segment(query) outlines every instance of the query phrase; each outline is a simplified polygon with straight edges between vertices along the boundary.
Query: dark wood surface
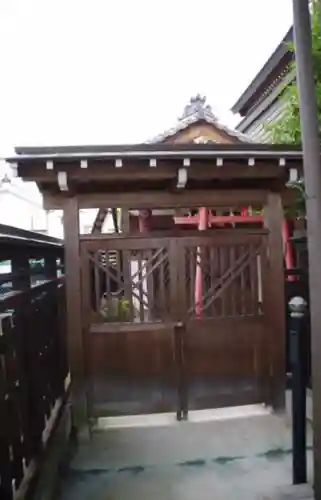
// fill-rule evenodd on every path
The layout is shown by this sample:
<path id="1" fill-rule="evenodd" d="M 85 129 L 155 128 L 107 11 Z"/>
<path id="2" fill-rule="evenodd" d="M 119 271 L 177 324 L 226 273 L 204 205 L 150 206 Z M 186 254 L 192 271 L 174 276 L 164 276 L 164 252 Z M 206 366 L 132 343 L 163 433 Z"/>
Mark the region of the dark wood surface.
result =
<path id="1" fill-rule="evenodd" d="M 87 304 L 87 312 L 91 309 L 93 322 L 86 333 L 86 366 L 90 381 L 89 410 L 92 416 L 174 411 L 183 419 L 189 409 L 218 407 L 261 402 L 270 403 L 273 389 L 270 376 L 271 344 L 276 339 L 267 316 L 268 290 L 263 288 L 259 295 L 258 258 L 261 264 L 261 283 L 268 282 L 267 250 L 268 232 L 264 230 L 232 230 L 198 233 L 191 236 L 186 232 L 182 236 L 136 237 L 87 237 L 81 240 L 84 282 L 87 286 L 83 303 Z M 101 317 L 96 298 L 94 302 L 90 301 L 90 279 L 95 279 L 96 274 L 89 271 L 90 254 L 112 250 L 119 253 L 126 252 L 132 262 L 145 262 L 147 293 L 141 294 L 143 267 L 136 288 L 130 285 L 139 309 L 138 315 L 128 317 L 126 321 L 109 321 Z M 196 253 L 201 247 L 203 258 L 203 310 L 200 317 L 196 314 L 195 285 Z M 123 275 L 118 271 L 114 294 L 122 297 L 126 289 Z M 108 281 L 112 273 L 95 260 Z M 146 314 L 146 299 L 149 306 Z"/>
<path id="2" fill-rule="evenodd" d="M 230 406 L 236 406 L 251 403 L 268 402 L 267 388 L 268 384 L 266 367 L 268 360 L 263 347 L 269 333 L 263 318 L 253 317 L 245 319 L 237 318 L 201 321 L 195 320 L 188 324 L 184 346 L 187 400 L 189 410 Z"/>
<path id="3" fill-rule="evenodd" d="M 245 404 L 260 401 L 282 406 L 284 397 L 284 285 L 281 231 L 282 211 L 280 195 L 275 192 L 283 189 L 285 173 L 278 161 L 287 154 L 282 149 L 278 155 L 272 147 L 265 160 L 272 163 L 259 174 L 260 160 L 257 156 L 253 171 L 244 166 L 244 158 L 255 157 L 253 146 L 243 155 L 233 149 L 234 163 L 241 166 L 240 172 L 227 161 L 227 170 L 204 167 L 198 180 L 196 168 L 189 168 L 191 179 L 184 190 L 176 189 L 177 169 L 183 165 L 184 147 L 179 162 L 175 161 L 162 172 L 148 167 L 153 155 L 144 157 L 144 168 L 132 169 L 124 157 L 124 174 L 111 164 L 106 173 L 103 162 L 96 166 L 93 156 L 85 169 L 80 168 L 81 155 L 75 159 L 77 166 L 64 164 L 64 157 L 54 161 L 54 169 L 66 167 L 70 175 L 67 192 L 59 190 L 56 170 L 47 169 L 45 158 L 20 158 L 18 168 L 23 178 L 38 181 L 47 208 L 62 208 L 64 212 L 68 352 L 72 381 L 72 396 L 76 425 L 83 425 L 88 417 L 170 411 L 176 412 L 178 418 L 184 418 L 189 409 Z M 28 431 L 32 450 L 37 450 L 46 416 L 61 384 L 60 362 L 52 336 L 59 328 L 55 322 L 58 317 L 55 296 L 59 280 L 49 287 L 53 294 L 34 286 L 24 258 L 4 245 L 0 248 L 2 260 L 16 257 L 13 281 L 16 287 L 5 299 L 5 311 L 19 309 L 18 323 L 35 337 L 28 340 L 27 358 L 34 363 L 22 381 L 35 388 L 33 392 L 26 392 L 32 414 L 22 422 L 30 427 Z M 180 232 L 132 236 L 127 234 L 112 238 L 99 236 L 79 237 L 79 209 L 84 208 L 161 209 L 205 206 L 226 209 L 252 206 L 255 210 L 265 208 L 266 231 L 231 230 L 193 235 Z M 6 427 L 0 427 L 0 465 L 5 484 L 13 484 L 8 471 L 21 477 L 21 465 L 8 462 L 9 449 L 14 450 L 14 456 L 20 456 L 21 434 L 13 412 L 6 399 L 9 387 L 14 402 L 18 391 L 15 387 L 16 376 L 12 377 L 0 373 L 0 394 L 1 414 L 5 415 Z M 129 316 L 114 325 L 102 307 L 103 293 L 129 304 Z M 203 256 L 203 313 L 199 315 L 195 301 L 195 272 L 198 251 Z M 47 256 L 46 278 L 53 274 L 52 261 Z M 259 297 L 258 257 L 260 257 L 262 289 Z M 21 304 L 22 292 L 30 309 L 32 315 Z M 301 152 L 293 160 L 295 166 L 301 165 Z M 33 257 L 40 255 L 37 245 L 33 245 Z M 170 158 L 160 155 L 159 162 Z M 217 153 L 208 154 L 216 161 Z M 287 167 L 293 163 L 290 154 Z M 95 177 L 98 170 L 103 178 Z M 134 272 L 129 263 L 136 265 Z M 140 179 L 135 179 L 136 169 Z"/>
<path id="4" fill-rule="evenodd" d="M 65 202 L 63 220 L 64 224 L 65 244 L 65 262 L 67 279 L 66 282 L 67 332 L 68 357 L 72 378 L 72 385 L 71 389 L 75 413 L 76 426 L 78 425 L 77 418 L 83 421 L 86 414 L 86 406 L 84 365 L 83 361 L 84 357 L 83 334 L 83 315 L 81 300 L 81 285 L 79 245 L 79 210 L 77 198 L 70 198 Z"/>
<path id="5" fill-rule="evenodd" d="M 8 235 L 5 242 L 6 252 L 0 252 L 0 262 L 4 260 L 8 268 L 8 256 L 12 271 L 0 275 L 0 421 L 0 498 L 4 500 L 12 500 L 19 497 L 22 491 L 29 493 L 40 467 L 52 428 L 58 414 L 54 413 L 66 396 L 65 382 L 68 374 L 68 368 L 66 352 L 65 307 L 65 298 L 64 277 L 58 277 L 58 266 L 61 274 L 62 247 L 60 243 L 51 241 L 44 242 L 41 235 L 32 232 L 31 241 L 27 240 L 24 245 Z M 35 248 L 39 262 L 34 266 Z"/>
<path id="6" fill-rule="evenodd" d="M 269 347 L 271 350 L 271 373 L 273 381 L 273 404 L 274 408 L 284 408 L 285 402 L 285 396 L 286 380 L 284 368 L 286 364 L 286 344 L 285 305 L 284 270 L 282 232 L 283 213 L 282 202 L 279 193 L 269 193 L 267 201 L 264 210 L 265 227 L 269 230 L 268 245 L 268 252 L 269 262 L 265 265 L 268 266 L 269 273 L 264 281 L 264 285 L 266 292 L 267 317 L 269 321 L 272 337 Z"/>
<path id="7" fill-rule="evenodd" d="M 177 407 L 177 389 L 174 338 L 173 327 L 163 325 L 160 329 L 158 325 L 147 325 L 138 329 L 134 327 L 122 328 L 120 332 L 117 326 L 113 332 L 109 327 L 104 333 L 101 327 L 99 333 L 94 329 L 90 333 L 89 352 L 87 352 L 87 359 L 90 376 L 90 389 L 89 398 L 91 414 L 95 416 L 105 416 L 175 411 Z"/>
<path id="8" fill-rule="evenodd" d="M 90 412 L 92 416 L 108 416 L 164 412 L 174 412 L 186 414 L 188 410 L 242 405 L 263 402 L 270 403 L 270 390 L 268 372 L 269 360 L 265 350 L 266 340 L 269 331 L 263 319 L 254 318 L 246 322 L 239 319 L 199 321 L 195 320 L 182 328 L 180 334 L 177 330 L 177 324 L 167 325 L 149 324 L 140 328 L 136 325 L 119 327 L 115 325 L 102 324 L 98 326 L 93 325 L 91 332 L 87 360 L 90 375 L 90 390 L 89 394 Z"/>

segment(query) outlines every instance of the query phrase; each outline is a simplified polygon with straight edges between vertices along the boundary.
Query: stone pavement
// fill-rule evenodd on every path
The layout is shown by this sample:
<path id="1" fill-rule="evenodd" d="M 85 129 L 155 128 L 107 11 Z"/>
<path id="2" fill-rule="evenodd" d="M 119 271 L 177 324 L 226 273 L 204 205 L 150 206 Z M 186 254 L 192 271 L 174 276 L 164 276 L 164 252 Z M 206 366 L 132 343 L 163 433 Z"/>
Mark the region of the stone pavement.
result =
<path id="1" fill-rule="evenodd" d="M 278 493 L 291 486 L 291 431 L 289 425 L 284 417 L 266 413 L 251 416 L 226 418 L 205 422 L 187 422 L 158 425 L 112 427 L 108 430 L 96 432 L 91 442 L 81 444 L 79 451 L 72 464 L 69 475 L 63 486 L 60 500 L 134 500 L 138 499 L 169 500 L 207 500 L 212 499 L 237 500 L 241 499 L 252 500 L 279 500 Z M 311 437 L 309 431 L 309 446 L 308 457 L 310 482 L 312 466 Z"/>
<path id="2" fill-rule="evenodd" d="M 263 495 L 262 500 L 313 500 L 314 496 L 313 489 L 310 484 L 304 484 L 302 485 L 293 485 L 283 488 L 278 488 L 271 492 Z"/>

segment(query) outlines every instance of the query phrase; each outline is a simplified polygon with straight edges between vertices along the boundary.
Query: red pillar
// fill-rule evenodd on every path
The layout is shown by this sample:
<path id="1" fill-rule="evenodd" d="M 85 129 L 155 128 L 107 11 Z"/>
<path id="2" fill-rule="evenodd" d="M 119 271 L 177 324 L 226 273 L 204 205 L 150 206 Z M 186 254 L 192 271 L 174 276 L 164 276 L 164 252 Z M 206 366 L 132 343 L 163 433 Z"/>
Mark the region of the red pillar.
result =
<path id="1" fill-rule="evenodd" d="M 284 246 L 284 252 L 285 266 L 287 270 L 290 270 L 294 268 L 294 259 L 293 248 L 290 239 L 289 223 L 285 218 L 282 225 L 282 234 Z M 289 281 L 293 281 L 294 280 L 294 276 L 289 276 Z"/>
<path id="2" fill-rule="evenodd" d="M 149 208 L 145 210 L 141 210 L 139 213 L 139 221 L 138 219 L 139 227 L 139 232 L 143 233 L 148 232 L 151 230 L 152 212 Z"/>

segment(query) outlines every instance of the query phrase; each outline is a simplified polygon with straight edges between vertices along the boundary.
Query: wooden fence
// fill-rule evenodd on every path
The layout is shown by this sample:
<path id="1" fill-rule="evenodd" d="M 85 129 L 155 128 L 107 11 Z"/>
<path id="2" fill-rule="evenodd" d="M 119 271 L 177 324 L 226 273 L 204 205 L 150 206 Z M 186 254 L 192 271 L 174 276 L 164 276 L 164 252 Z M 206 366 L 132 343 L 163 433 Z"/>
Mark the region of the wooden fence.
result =
<path id="1" fill-rule="evenodd" d="M 61 241 L 42 235 L 6 226 L 0 225 L 0 496 L 1 500 L 13 500 L 31 484 L 30 478 L 35 477 L 45 450 L 66 398 L 68 382 L 68 370 L 65 343 L 65 292 L 63 272 L 63 245 Z M 306 256 L 306 244 L 303 239 L 296 243 L 297 255 L 296 259 L 297 267 L 291 274 L 296 276 L 295 280 L 285 279 L 286 293 L 287 299 L 300 294 L 308 301 L 308 266 Z M 307 384 L 310 384 L 310 337 L 309 314 L 307 314 L 306 326 L 307 358 Z M 286 371 L 290 371 L 289 362 Z"/>
<path id="2" fill-rule="evenodd" d="M 37 473 L 38 468 L 55 424 L 63 406 L 67 388 L 68 373 L 65 344 L 65 309 L 63 266 L 63 247 L 62 242 L 53 238 L 6 226 L 0 225 L 0 499 L 5 500 L 12 500 L 27 491 Z"/>

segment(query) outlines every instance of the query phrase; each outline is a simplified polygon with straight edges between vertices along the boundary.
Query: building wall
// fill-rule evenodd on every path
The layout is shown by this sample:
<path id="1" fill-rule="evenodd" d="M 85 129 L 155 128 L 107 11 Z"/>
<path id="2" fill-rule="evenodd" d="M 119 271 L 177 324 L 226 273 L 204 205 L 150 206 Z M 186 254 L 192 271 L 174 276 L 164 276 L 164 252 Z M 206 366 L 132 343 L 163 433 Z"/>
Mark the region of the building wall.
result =
<path id="1" fill-rule="evenodd" d="M 249 136 L 253 141 L 260 143 L 265 143 L 269 142 L 269 134 L 266 129 L 266 125 L 272 121 L 278 118 L 282 112 L 282 102 L 278 99 L 272 104 L 256 119 L 248 126 L 241 131 Z"/>
<path id="2" fill-rule="evenodd" d="M 285 86 L 292 83 L 295 79 L 295 71 L 291 71 L 285 74 L 272 91 L 272 92 L 262 97 L 260 101 L 250 110 L 246 116 L 244 116 L 237 126 L 236 129 L 244 134 L 248 135 L 251 139 L 257 142 L 269 142 L 269 135 L 265 127 L 267 123 L 278 118 L 282 112 L 283 105 L 282 94 Z"/>
<path id="3" fill-rule="evenodd" d="M 36 187 L 33 183 L 26 183 L 18 179 L 13 178 L 10 183 L 6 181 L 0 185 L 0 223 L 27 230 L 35 231 L 59 238 L 63 238 L 62 214 L 57 211 L 45 211 L 42 206 L 42 197 Z"/>
<path id="4" fill-rule="evenodd" d="M 0 180 L 0 223 L 27 230 L 39 232 L 58 238 L 63 239 L 64 235 L 62 211 L 56 210 L 47 211 L 43 209 L 43 198 L 35 183 L 22 181 L 21 178 L 10 177 L 10 182 Z M 80 234 L 86 234 L 90 232 L 97 213 L 97 209 L 89 209 L 80 211 Z M 103 228 L 103 232 L 108 232 L 113 231 L 113 223 L 112 216 L 108 215 Z"/>

